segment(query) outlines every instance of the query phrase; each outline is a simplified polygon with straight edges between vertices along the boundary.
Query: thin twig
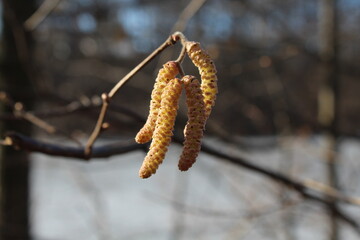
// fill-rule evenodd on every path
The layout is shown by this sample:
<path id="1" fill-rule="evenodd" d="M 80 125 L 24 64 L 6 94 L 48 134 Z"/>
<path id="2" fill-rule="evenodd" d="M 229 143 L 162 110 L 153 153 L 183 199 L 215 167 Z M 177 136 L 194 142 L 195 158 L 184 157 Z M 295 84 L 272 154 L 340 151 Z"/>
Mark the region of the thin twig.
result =
<path id="1" fill-rule="evenodd" d="M 75 142 L 77 145 L 82 146 L 82 144 L 76 139 L 70 135 L 69 135 L 65 132 L 58 129 L 52 125 L 43 120 L 30 111 L 26 111 L 23 104 L 21 102 L 17 102 L 13 101 L 9 95 L 7 93 L 0 91 L 0 101 L 5 103 L 7 106 L 13 110 L 13 116 L 12 114 L 13 119 L 20 119 L 24 120 L 45 131 L 49 134 L 52 134 L 59 133 L 71 140 Z"/>
<path id="2" fill-rule="evenodd" d="M 154 58 L 160 53 L 168 47 L 175 44 L 177 41 L 179 39 L 173 36 L 178 36 L 174 34 L 174 35 L 169 36 L 167 40 L 154 51 L 146 58 L 132 70 L 115 85 L 111 90 L 107 96 L 111 99 L 122 86 L 129 80 L 139 71 L 144 67 Z"/>
<path id="3" fill-rule="evenodd" d="M 182 64 L 184 57 L 185 59 L 186 53 L 186 46 L 184 45 L 183 44 L 181 52 L 178 58 L 175 62 L 179 63 L 181 66 L 181 62 Z"/>
<path id="4" fill-rule="evenodd" d="M 188 4 L 179 15 L 178 19 L 171 29 L 170 33 L 177 31 L 180 32 L 184 32 L 188 23 L 193 16 L 199 11 L 204 4 L 205 4 L 206 0 L 191 0 Z M 170 58 L 172 56 L 172 52 L 171 51 L 167 51 L 166 53 L 161 54 L 160 58 L 159 56 L 158 66 L 166 59 Z M 186 51 L 183 47 L 182 52 Z M 177 61 L 182 62 L 179 59 Z M 181 53 L 180 56 L 182 55 Z"/>
<path id="5" fill-rule="evenodd" d="M 179 74 L 181 77 L 181 78 L 185 76 L 184 70 L 183 69 L 180 63 L 178 62 L 176 62 L 178 70 L 179 70 Z"/>
<path id="6" fill-rule="evenodd" d="M 185 43 L 186 39 L 184 35 L 180 32 L 176 32 L 168 37 L 166 41 L 162 44 L 147 57 L 139 64 L 125 76 L 112 88 L 108 94 L 104 93 L 103 95 L 103 104 L 98 120 L 92 133 L 89 138 L 85 147 L 85 154 L 89 159 L 91 156 L 91 150 L 93 145 L 100 134 L 102 129 L 103 129 L 103 125 L 105 117 L 110 101 L 114 95 L 118 92 L 121 87 L 126 83 L 138 72 L 144 67 L 153 59 L 164 50 L 168 47 L 175 44 L 176 42 L 180 40 L 184 48 Z M 179 64 L 179 70 L 183 71 L 182 70 Z M 106 96 L 106 101 L 104 101 L 104 96 Z M 178 60 L 181 62 L 183 57 Z"/>
<path id="7" fill-rule="evenodd" d="M 178 70 L 179 68 L 179 73 L 181 76 L 182 77 L 185 75 L 184 71 L 182 67 L 182 63 L 185 57 L 187 52 L 186 51 L 186 44 L 187 40 L 185 36 L 180 32 L 176 32 L 172 35 L 176 37 L 174 38 L 180 39 L 182 46 L 182 48 L 180 53 L 178 57 L 175 61 L 177 64 Z"/>
<path id="8" fill-rule="evenodd" d="M 172 32 L 177 31 L 181 31 L 181 32 L 185 30 L 186 26 L 189 21 L 200 9 L 205 3 L 208 0 L 191 0 L 190 2 L 184 9 L 180 14 L 177 21 L 174 25 L 172 29 Z"/>
<path id="9" fill-rule="evenodd" d="M 187 39 L 183 33 L 181 32 L 176 32 L 172 35 L 174 40 L 176 41 L 180 40 L 182 45 L 182 48 L 178 58 L 177 58 L 176 62 L 180 64 L 181 64 L 186 54 L 186 45 Z"/>
<path id="10" fill-rule="evenodd" d="M 98 136 L 103 128 L 103 125 L 104 121 L 108 106 L 109 106 L 109 99 L 110 99 L 106 93 L 105 93 L 103 94 L 102 95 L 102 100 L 103 102 L 101 110 L 94 130 L 89 138 L 85 148 L 85 156 L 89 159 L 91 155 L 92 147 Z"/>
<path id="11" fill-rule="evenodd" d="M 8 104 L 7 105 L 13 109 L 14 116 L 19 118 L 23 118 L 23 119 L 44 130 L 48 133 L 50 134 L 54 134 L 56 132 L 56 128 L 48 123 L 29 112 L 27 112 L 24 108 L 23 104 L 19 102 L 15 103 L 11 100 L 7 100 Z"/>
<path id="12" fill-rule="evenodd" d="M 239 219 L 243 218 L 250 219 L 264 216 L 265 215 L 269 215 L 285 209 L 286 208 L 294 207 L 303 201 L 302 199 L 292 200 L 287 200 L 286 205 L 278 206 L 262 206 L 255 209 L 250 209 L 244 213 L 241 209 L 234 209 L 230 211 L 221 210 L 217 210 L 212 208 L 210 208 L 203 206 L 196 206 L 188 204 L 183 203 L 175 199 L 168 198 L 163 196 L 153 195 L 156 201 L 157 202 L 162 201 L 165 203 L 169 203 L 174 206 L 174 210 L 183 213 L 194 215 L 211 217 L 234 218 Z"/>
<path id="13" fill-rule="evenodd" d="M 61 0 L 44 0 L 43 2 L 37 10 L 24 22 L 24 26 L 28 31 L 32 31 L 36 29 L 39 25 L 42 21 L 43 22 L 46 17 L 57 7 Z"/>
<path id="14" fill-rule="evenodd" d="M 55 127 L 41 119 L 34 115 L 28 112 L 23 111 L 19 111 L 19 115 L 18 116 L 23 118 L 34 125 L 46 131 L 47 133 L 52 134 L 56 133 L 57 131 L 57 129 Z M 14 114 L 17 115 L 17 113 Z"/>
<path id="15" fill-rule="evenodd" d="M 303 184 L 309 188 L 310 188 L 319 192 L 326 192 L 327 195 L 332 199 L 340 199 L 340 201 L 346 203 L 354 205 L 359 205 L 360 207 L 360 198 L 353 197 L 349 196 L 346 196 L 340 192 L 340 191 L 335 188 L 325 184 L 309 179 L 304 181 L 303 180 Z"/>

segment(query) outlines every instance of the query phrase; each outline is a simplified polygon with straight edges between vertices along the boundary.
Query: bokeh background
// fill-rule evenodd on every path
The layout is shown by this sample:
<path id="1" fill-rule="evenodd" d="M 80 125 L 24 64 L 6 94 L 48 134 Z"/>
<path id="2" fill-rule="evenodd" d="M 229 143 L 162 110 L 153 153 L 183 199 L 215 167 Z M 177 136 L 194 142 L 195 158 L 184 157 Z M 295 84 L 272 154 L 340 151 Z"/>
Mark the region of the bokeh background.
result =
<path id="1" fill-rule="evenodd" d="M 260 171 L 226 161 L 209 153 L 201 153 L 197 162 L 188 173 L 179 173 L 176 165 L 182 147 L 174 142 L 157 174 L 148 180 L 140 180 L 136 174 L 146 153 L 140 150 L 88 162 L 72 158 L 55 157 L 4 146 L 1 150 L 1 239 L 35 239 L 44 240 L 67 239 L 329 239 L 360 239 L 360 203 L 349 203 L 321 194 L 336 189 L 345 196 L 359 196 L 360 110 L 360 2 L 356 0 L 291 0 L 287 1 L 211 0 L 150 1 L 140 0 L 16 0 L 2 0 L 1 25 L 0 129 L 3 137 L 9 131 L 14 131 L 48 143 L 78 147 L 86 142 L 96 122 L 101 103 L 100 95 L 110 89 L 175 31 L 182 31 L 189 40 L 199 41 L 213 58 L 217 67 L 219 92 L 216 104 L 207 124 L 204 143 L 219 152 L 234 156 L 268 170 L 318 186 L 321 182 L 321 191 L 313 193 L 325 201 L 314 201 L 302 196 L 301 191 L 284 186 Z M 116 143 L 120 145 L 134 142 L 133 138 L 147 116 L 151 91 L 157 72 L 166 61 L 176 59 L 181 49 L 179 43 L 164 51 L 131 79 L 112 100 L 107 117 L 110 126 L 96 144 Z M 182 96 L 174 134 L 180 137 L 187 119 L 185 102 Z M 187 74 L 199 74 L 188 58 L 182 65 Z"/>

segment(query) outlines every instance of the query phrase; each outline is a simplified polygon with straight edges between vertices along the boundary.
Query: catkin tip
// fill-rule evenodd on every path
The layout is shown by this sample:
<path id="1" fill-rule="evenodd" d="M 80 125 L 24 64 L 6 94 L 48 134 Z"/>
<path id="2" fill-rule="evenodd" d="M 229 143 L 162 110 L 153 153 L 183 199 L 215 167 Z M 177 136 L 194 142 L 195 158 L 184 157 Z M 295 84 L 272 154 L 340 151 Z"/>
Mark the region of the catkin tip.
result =
<path id="1" fill-rule="evenodd" d="M 139 171 L 139 177 L 143 179 L 149 178 L 152 174 L 152 172 L 147 170 L 148 169 L 143 169 L 142 167 Z"/>
<path id="2" fill-rule="evenodd" d="M 192 165 L 191 163 L 191 165 L 179 164 L 178 165 L 178 169 L 183 172 L 188 170 Z"/>

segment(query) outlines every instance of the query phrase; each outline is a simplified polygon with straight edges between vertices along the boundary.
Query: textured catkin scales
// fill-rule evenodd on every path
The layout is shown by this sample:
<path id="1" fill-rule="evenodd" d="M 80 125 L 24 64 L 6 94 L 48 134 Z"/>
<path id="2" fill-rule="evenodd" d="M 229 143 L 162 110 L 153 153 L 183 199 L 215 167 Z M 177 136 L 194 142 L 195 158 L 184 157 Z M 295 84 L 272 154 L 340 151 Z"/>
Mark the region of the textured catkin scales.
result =
<path id="1" fill-rule="evenodd" d="M 182 84 L 179 79 L 175 78 L 168 83 L 164 89 L 161 98 L 162 98 L 161 103 L 156 122 L 156 126 L 153 135 L 153 139 L 151 143 L 149 151 L 147 155 L 144 160 L 139 172 L 139 176 L 142 178 L 147 178 L 156 172 L 157 168 L 162 162 L 164 158 L 167 151 L 168 146 L 171 140 L 172 133 L 177 113 L 178 106 L 178 102 L 182 89 Z"/>
<path id="2" fill-rule="evenodd" d="M 204 128 L 206 120 L 204 104 L 203 96 L 201 90 L 199 81 L 192 76 L 184 76 L 182 80 L 184 84 L 185 92 L 186 90 L 186 102 L 188 109 L 188 121 L 185 128 L 184 132 L 185 138 L 183 150 L 178 164 L 179 170 L 183 171 L 187 171 L 195 162 L 198 155 L 200 151 Z"/>
<path id="3" fill-rule="evenodd" d="M 199 73 L 201 77 L 201 88 L 203 96 L 204 96 L 205 110 L 206 117 L 209 117 L 212 107 L 215 105 L 216 95 L 218 91 L 217 88 L 217 82 L 216 69 L 214 64 L 211 58 L 206 51 L 203 50 L 198 42 L 190 41 L 186 43 L 186 48 L 188 55 L 194 64 L 199 70 Z"/>
<path id="4" fill-rule="evenodd" d="M 145 143 L 151 140 L 154 131 L 157 118 L 161 103 L 161 96 L 163 92 L 165 87 L 169 82 L 170 80 L 175 78 L 175 76 L 179 73 L 177 65 L 174 61 L 169 61 L 160 69 L 155 82 L 153 90 L 151 95 L 150 108 L 149 114 L 146 122 L 142 128 L 135 137 L 135 141 L 138 143 Z"/>

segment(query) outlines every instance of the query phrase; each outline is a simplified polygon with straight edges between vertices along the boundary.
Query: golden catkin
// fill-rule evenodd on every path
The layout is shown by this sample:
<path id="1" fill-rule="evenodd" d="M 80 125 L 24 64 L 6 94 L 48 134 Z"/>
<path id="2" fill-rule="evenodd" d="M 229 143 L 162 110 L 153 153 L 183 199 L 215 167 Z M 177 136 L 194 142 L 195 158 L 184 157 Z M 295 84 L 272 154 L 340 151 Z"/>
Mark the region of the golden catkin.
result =
<path id="1" fill-rule="evenodd" d="M 175 78 L 175 77 L 179 72 L 177 65 L 174 61 L 169 61 L 160 69 L 155 82 L 153 90 L 151 95 L 150 108 L 149 114 L 146 122 L 142 128 L 136 135 L 135 140 L 138 143 L 145 143 L 151 140 L 154 131 L 157 118 L 161 102 L 161 96 L 165 87 L 169 82 L 170 80 Z"/>
<path id="2" fill-rule="evenodd" d="M 215 105 L 216 95 L 218 91 L 217 88 L 217 82 L 216 69 L 214 64 L 211 58 L 206 51 L 203 50 L 198 42 L 190 41 L 186 43 L 186 48 L 188 55 L 194 64 L 198 68 L 201 79 L 201 89 L 204 97 L 205 109 L 206 118 L 210 115 L 212 107 Z"/>
<path id="3" fill-rule="evenodd" d="M 178 102 L 182 89 L 182 84 L 179 79 L 175 78 L 168 83 L 165 88 L 161 96 L 162 99 L 156 122 L 156 126 L 153 135 L 153 139 L 151 143 L 149 151 L 146 156 L 140 169 L 139 174 L 140 178 L 147 178 L 156 172 L 157 168 L 162 162 L 164 158 L 167 151 L 168 146 L 171 140 L 172 133 L 177 113 L 178 106 Z"/>
<path id="4" fill-rule="evenodd" d="M 183 171 L 187 171 L 195 162 L 198 155 L 200 151 L 204 128 L 206 120 L 204 104 L 203 96 L 201 90 L 199 81 L 192 76 L 187 75 L 182 79 L 186 93 L 186 101 L 188 109 L 188 120 L 184 132 L 185 138 L 183 150 L 178 164 L 179 170 Z"/>

